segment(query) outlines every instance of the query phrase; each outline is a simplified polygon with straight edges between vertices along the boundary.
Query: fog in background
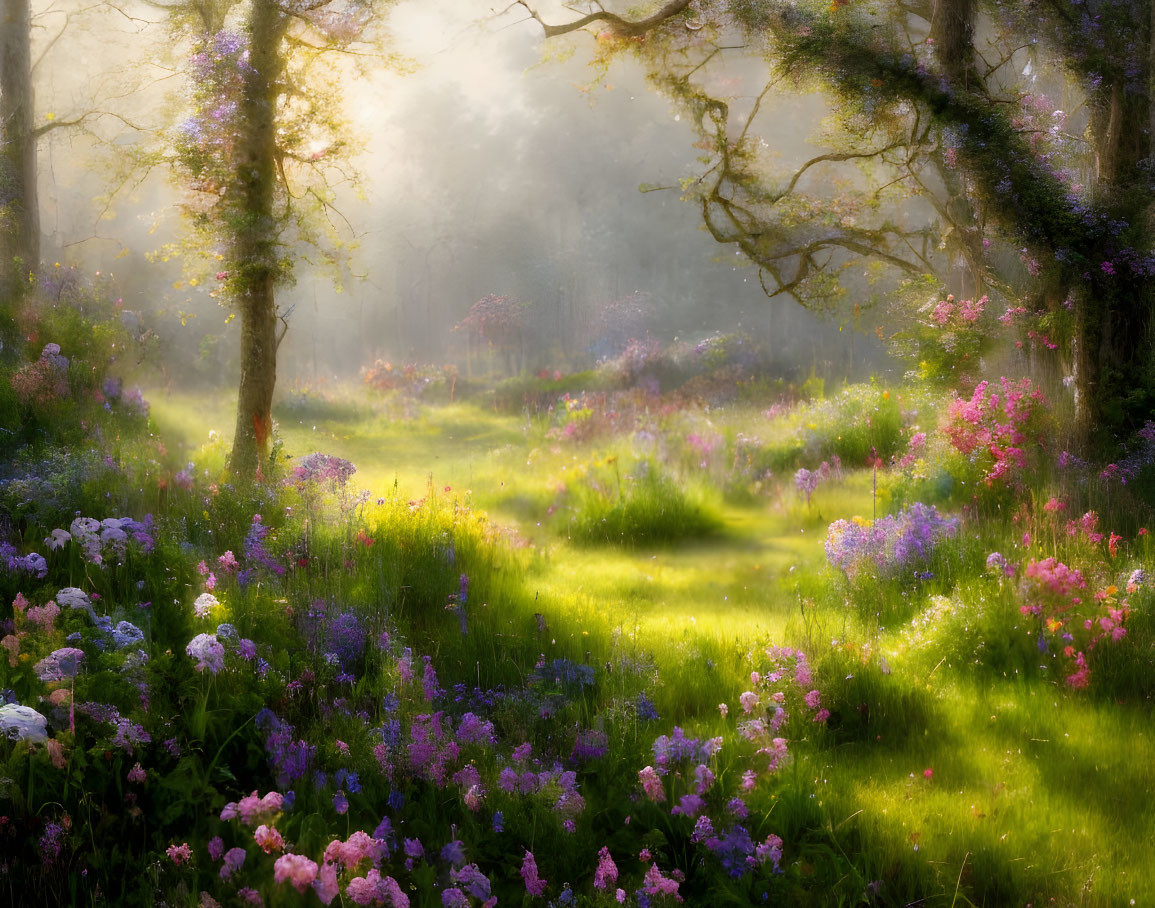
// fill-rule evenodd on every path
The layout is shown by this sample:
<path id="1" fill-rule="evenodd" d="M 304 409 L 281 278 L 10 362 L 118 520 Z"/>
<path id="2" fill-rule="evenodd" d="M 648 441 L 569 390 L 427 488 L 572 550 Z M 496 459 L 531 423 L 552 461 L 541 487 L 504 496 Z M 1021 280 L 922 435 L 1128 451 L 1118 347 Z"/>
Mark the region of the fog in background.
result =
<path id="1" fill-rule="evenodd" d="M 584 32 L 543 45 L 539 28 L 518 11 L 486 18 L 487 8 L 461 0 L 406 0 L 390 11 L 391 48 L 417 64 L 413 73 L 384 72 L 347 82 L 348 116 L 359 134 L 363 197 L 343 191 L 339 207 L 356 235 L 357 247 L 334 285 L 333 272 L 299 262 L 296 285 L 278 293 L 291 327 L 280 350 L 278 387 L 350 377 L 379 357 L 398 364 L 464 362 L 464 333 L 452 331 L 477 299 L 494 292 L 532 305 L 537 333 L 526 366 L 567 371 L 592 362 L 590 324 L 597 305 L 639 292 L 654 308 L 653 333 L 665 341 L 743 330 L 767 345 L 784 374 L 840 374 L 879 366 L 876 339 L 807 312 L 787 297 L 767 299 L 754 268 L 703 231 L 698 207 L 679 200 L 678 180 L 696 175 L 695 133 L 669 102 L 649 87 L 635 63 L 620 59 L 601 77 L 588 64 L 595 42 Z M 179 236 L 179 188 L 165 168 L 115 175 L 116 159 L 141 140 L 125 123 L 154 127 L 181 115 L 176 103 L 186 84 L 180 66 L 156 41 L 165 31 L 107 11 L 77 28 L 42 28 L 37 109 L 59 117 L 90 108 L 117 110 L 120 117 L 94 117 L 85 124 L 104 144 L 77 130 L 54 130 L 40 146 L 45 260 L 115 275 L 126 308 L 141 311 L 163 340 L 162 362 L 168 382 L 235 382 L 239 323 L 211 297 L 211 281 L 190 286 L 179 262 L 164 251 Z M 765 103 L 763 129 L 787 161 L 817 153 L 804 143 L 822 109 L 809 100 L 786 96 Z M 739 95 L 756 96 L 766 64 L 731 54 L 719 73 Z M 640 183 L 674 188 L 642 193 Z"/>

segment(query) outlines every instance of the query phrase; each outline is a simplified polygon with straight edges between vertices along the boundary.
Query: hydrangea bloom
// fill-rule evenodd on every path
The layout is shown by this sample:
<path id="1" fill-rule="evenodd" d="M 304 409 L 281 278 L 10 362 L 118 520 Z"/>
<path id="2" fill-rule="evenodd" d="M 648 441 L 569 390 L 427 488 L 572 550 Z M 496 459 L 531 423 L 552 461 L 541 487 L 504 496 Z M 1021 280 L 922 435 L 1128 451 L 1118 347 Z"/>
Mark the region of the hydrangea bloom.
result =
<path id="1" fill-rule="evenodd" d="M 191 657 L 198 660 L 197 671 L 207 670 L 214 675 L 220 672 L 224 666 L 224 648 L 215 635 L 202 633 L 193 638 L 186 648 L 186 653 Z"/>
<path id="2" fill-rule="evenodd" d="M 302 894 L 316 878 L 318 873 L 318 867 L 316 863 L 305 856 L 292 853 L 281 855 L 274 864 L 274 881 L 277 885 L 287 881 Z"/>
<path id="3" fill-rule="evenodd" d="M 91 600 L 86 592 L 74 587 L 70 587 L 59 590 L 55 597 L 55 601 L 63 608 L 85 611 L 89 615 L 90 619 L 95 620 L 95 614 Z"/>
<path id="4" fill-rule="evenodd" d="M 145 637 L 144 633 L 140 628 L 128 621 L 122 619 L 115 627 L 112 632 L 114 646 L 119 649 L 137 645 L 143 643 Z"/>
<path id="5" fill-rule="evenodd" d="M 54 651 L 36 664 L 35 669 L 38 677 L 45 682 L 59 681 L 76 677 L 85 654 L 82 650 L 72 647 L 66 647 Z"/>
<path id="6" fill-rule="evenodd" d="M 0 705 L 0 733 L 12 741 L 26 740 L 36 743 L 44 743 L 47 739 L 47 719 L 33 708 L 13 703 Z"/>
<path id="7" fill-rule="evenodd" d="M 211 611 L 220 604 L 216 597 L 211 592 L 206 592 L 199 595 L 194 603 L 194 614 L 199 619 L 207 618 Z"/>

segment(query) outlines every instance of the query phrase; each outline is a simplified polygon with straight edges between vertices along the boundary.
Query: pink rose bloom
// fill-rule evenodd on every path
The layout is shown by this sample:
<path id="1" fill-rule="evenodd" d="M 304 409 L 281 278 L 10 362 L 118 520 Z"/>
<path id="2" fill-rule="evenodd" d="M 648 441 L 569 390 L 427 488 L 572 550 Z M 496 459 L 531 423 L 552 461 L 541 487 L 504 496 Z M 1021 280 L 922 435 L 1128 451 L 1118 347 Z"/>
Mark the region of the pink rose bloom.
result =
<path id="1" fill-rule="evenodd" d="M 274 882 L 278 884 L 289 882 L 301 893 L 316 879 L 318 872 L 317 863 L 302 855 L 287 853 L 277 859 L 274 865 Z"/>
<path id="2" fill-rule="evenodd" d="M 254 839 L 258 845 L 267 854 L 282 851 L 284 847 L 284 841 L 279 831 L 263 824 L 259 826 L 254 834 Z"/>

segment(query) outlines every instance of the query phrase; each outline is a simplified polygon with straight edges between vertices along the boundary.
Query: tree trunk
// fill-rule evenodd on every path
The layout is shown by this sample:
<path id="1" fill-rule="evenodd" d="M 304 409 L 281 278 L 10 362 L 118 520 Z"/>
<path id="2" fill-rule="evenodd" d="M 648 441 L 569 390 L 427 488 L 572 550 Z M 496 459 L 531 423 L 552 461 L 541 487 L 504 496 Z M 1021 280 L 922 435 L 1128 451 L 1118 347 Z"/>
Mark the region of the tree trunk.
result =
<path id="1" fill-rule="evenodd" d="M 233 186 L 229 189 L 234 194 L 233 259 L 237 266 L 241 325 L 241 370 L 236 428 L 229 468 L 239 479 L 259 478 L 268 459 L 272 427 L 271 408 L 276 379 L 277 313 L 274 288 L 279 274 L 278 251 L 279 226 L 275 210 L 277 182 L 276 116 L 284 65 L 281 43 L 288 21 L 283 11 L 271 0 L 253 0 L 249 21 L 250 57 L 240 104 L 243 129 L 238 137 Z"/>
<path id="2" fill-rule="evenodd" d="M 969 88 L 974 53 L 973 44 L 974 25 L 977 9 L 976 0 L 935 0 L 931 16 L 931 36 L 935 43 L 935 55 L 946 74 L 961 88 Z"/>
<path id="3" fill-rule="evenodd" d="M 269 446 L 272 429 L 271 408 L 276 379 L 276 306 L 272 276 L 251 288 L 241 303 L 241 370 L 238 399 L 237 420 L 230 462 L 231 471 L 240 478 L 260 477 L 269 455 Z"/>
<path id="4" fill-rule="evenodd" d="M 29 0 L 2 0 L 2 20 L 0 24 L 0 180 L 0 197 L 3 207 L 0 217 L 0 293 L 7 297 L 20 292 L 26 284 L 28 273 L 39 266 L 40 229 L 37 190 L 36 136 L 34 132 L 30 40 L 31 21 Z"/>

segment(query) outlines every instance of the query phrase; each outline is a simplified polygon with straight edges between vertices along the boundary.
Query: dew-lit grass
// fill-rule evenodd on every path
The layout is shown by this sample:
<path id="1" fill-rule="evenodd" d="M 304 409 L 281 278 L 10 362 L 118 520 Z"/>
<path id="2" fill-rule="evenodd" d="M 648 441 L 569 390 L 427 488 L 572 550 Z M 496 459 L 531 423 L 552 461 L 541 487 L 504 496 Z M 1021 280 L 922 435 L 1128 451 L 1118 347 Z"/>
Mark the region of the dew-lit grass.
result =
<path id="1" fill-rule="evenodd" d="M 488 599 L 471 605 L 466 634 L 441 604 L 451 590 L 408 588 L 392 602 L 447 671 L 482 686 L 524 679 L 535 658 L 563 658 L 604 669 L 603 689 L 642 684 L 666 726 L 719 729 L 718 705 L 748 686 L 753 655 L 768 642 L 804 645 L 824 672 L 824 691 L 834 709 L 828 728 L 808 734 L 815 748 L 799 751 L 790 770 L 796 780 L 775 809 L 783 828 L 801 828 L 820 812 L 829 848 L 846 850 L 881 894 L 922 892 L 928 904 L 1000 904 L 1025 899 L 1099 905 L 1122 904 L 1155 892 L 1155 871 L 1145 857 L 1155 843 L 1155 793 L 1143 769 L 1155 756 L 1145 707 L 1079 695 L 1034 653 L 1034 640 L 1018 616 L 1014 584 L 981 574 L 986 551 L 1018 537 L 1012 520 L 992 520 L 954 542 L 924 579 L 865 577 L 851 585 L 828 568 L 822 542 L 831 520 L 881 516 L 890 507 L 889 478 L 850 463 L 806 499 L 785 469 L 758 498 L 712 494 L 706 500 L 717 525 L 670 532 L 666 538 L 596 538 L 573 531 L 584 502 L 573 490 L 588 482 L 607 502 L 622 494 L 613 484 L 653 453 L 626 439 L 601 438 L 582 444 L 557 442 L 524 417 L 503 415 L 472 403 L 414 407 L 407 414 L 364 400 L 357 406 L 280 419 L 279 436 L 291 455 L 321 450 L 352 460 L 359 468 L 352 485 L 405 501 L 425 498 L 444 510 L 466 505 L 478 523 L 472 565 Z M 208 438 L 216 402 L 172 395 L 153 404 L 159 423 L 187 431 L 191 453 Z M 351 601 L 372 601 L 375 589 L 395 583 L 384 560 L 379 571 L 347 581 Z M 719 465 L 695 472 L 691 463 L 677 490 L 718 487 Z M 511 545 L 505 557 L 485 556 L 487 533 Z M 732 423 L 753 432 L 759 417 L 751 410 Z M 378 523 L 382 538 L 412 530 Z M 667 512 L 659 494 L 656 521 Z M 1053 533 L 1052 551 L 1065 555 Z"/>

